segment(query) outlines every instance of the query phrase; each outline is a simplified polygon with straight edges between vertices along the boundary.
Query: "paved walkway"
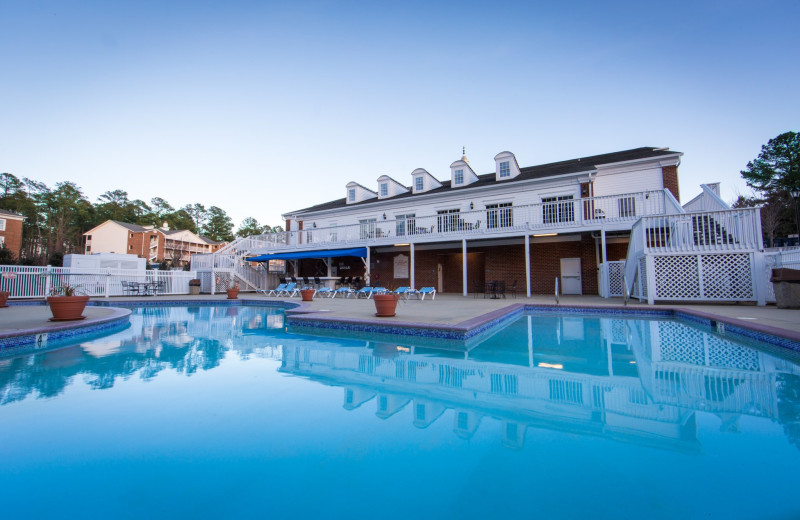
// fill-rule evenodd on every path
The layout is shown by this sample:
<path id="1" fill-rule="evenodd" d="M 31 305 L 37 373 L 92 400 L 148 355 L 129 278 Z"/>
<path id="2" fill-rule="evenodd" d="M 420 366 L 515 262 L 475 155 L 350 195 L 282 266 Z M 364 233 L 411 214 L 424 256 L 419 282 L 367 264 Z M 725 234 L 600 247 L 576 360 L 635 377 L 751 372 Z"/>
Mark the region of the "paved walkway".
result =
<path id="1" fill-rule="evenodd" d="M 316 299 L 307 305 L 306 309 L 320 312 L 327 316 L 348 319 L 373 320 L 380 323 L 389 323 L 393 320 L 426 324 L 447 324 L 454 325 L 515 303 L 527 303 L 549 305 L 555 304 L 553 296 L 537 296 L 530 298 L 487 299 L 441 294 L 435 299 L 399 301 L 396 318 L 375 318 L 374 302 L 364 299 Z M 784 331 L 783 335 L 796 336 L 800 335 L 800 311 L 742 304 L 724 305 L 684 305 L 671 307 L 710 314 L 751 325 L 757 328 L 770 327 Z M 0 309 L 0 334 L 33 329 L 61 326 L 48 320 L 51 316 L 48 306 L 12 306 Z M 577 305 L 600 306 L 622 306 L 622 299 L 605 299 L 595 296 L 564 296 L 559 303 L 563 306 Z M 206 295 L 194 296 L 182 295 L 169 297 L 146 297 L 146 301 L 157 301 L 226 300 L 224 295 Z M 112 312 L 109 308 L 88 306 L 85 313 L 90 318 L 103 318 Z M 241 299 L 265 301 L 276 301 L 276 298 L 267 298 L 249 293 L 240 293 Z M 631 301 L 629 308 L 665 308 L 670 306 L 651 306 Z M 142 300 L 138 298 L 109 298 L 108 303 Z M 299 297 L 286 300 L 299 303 Z M 83 322 L 72 322 L 79 326 Z"/>

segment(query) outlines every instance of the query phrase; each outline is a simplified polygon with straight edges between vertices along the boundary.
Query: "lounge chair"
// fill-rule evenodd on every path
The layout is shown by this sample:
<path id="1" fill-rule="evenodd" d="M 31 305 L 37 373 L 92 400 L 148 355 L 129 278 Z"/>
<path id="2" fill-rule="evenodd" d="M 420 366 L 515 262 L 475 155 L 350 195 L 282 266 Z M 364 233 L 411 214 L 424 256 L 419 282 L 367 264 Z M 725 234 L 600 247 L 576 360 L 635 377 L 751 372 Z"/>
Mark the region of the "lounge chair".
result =
<path id="1" fill-rule="evenodd" d="M 276 295 L 281 296 L 286 295 L 284 296 L 291 297 L 296 295 L 299 293 L 299 289 L 297 289 L 297 283 L 291 282 L 281 291 Z"/>
<path id="2" fill-rule="evenodd" d="M 263 292 L 264 296 L 277 296 L 286 289 L 286 288 L 288 284 L 284 283 L 282 283 L 273 289 L 269 290 L 264 290 Z"/>
<path id="3" fill-rule="evenodd" d="M 374 287 L 370 296 L 377 294 L 385 294 L 390 293 L 390 291 L 384 287 Z"/>
<path id="4" fill-rule="evenodd" d="M 326 297 L 330 297 L 332 296 L 334 291 L 331 288 L 327 287 L 323 287 L 317 290 L 315 295 L 319 295 L 320 297 L 324 296 Z"/>
<path id="5" fill-rule="evenodd" d="M 335 290 L 331 296 L 331 298 L 335 298 L 335 297 L 340 294 L 344 296 L 343 297 L 347 298 L 348 297 L 355 292 L 354 290 L 349 287 L 339 287 L 341 288 Z"/>
<path id="6" fill-rule="evenodd" d="M 431 295 L 431 299 L 435 301 L 436 289 L 433 287 L 422 287 L 417 293 L 420 298 L 420 300 L 424 300 L 426 295 Z"/>
<path id="7" fill-rule="evenodd" d="M 409 288 L 410 287 L 399 287 L 393 291 L 391 291 L 391 294 L 395 294 L 402 297 L 407 300 L 409 296 L 409 294 L 415 292 L 414 290 Z"/>
<path id="8" fill-rule="evenodd" d="M 357 291 L 355 291 L 355 294 L 356 298 L 361 298 L 362 296 L 368 299 L 370 298 L 374 289 L 370 286 L 367 286 L 362 288 Z"/>

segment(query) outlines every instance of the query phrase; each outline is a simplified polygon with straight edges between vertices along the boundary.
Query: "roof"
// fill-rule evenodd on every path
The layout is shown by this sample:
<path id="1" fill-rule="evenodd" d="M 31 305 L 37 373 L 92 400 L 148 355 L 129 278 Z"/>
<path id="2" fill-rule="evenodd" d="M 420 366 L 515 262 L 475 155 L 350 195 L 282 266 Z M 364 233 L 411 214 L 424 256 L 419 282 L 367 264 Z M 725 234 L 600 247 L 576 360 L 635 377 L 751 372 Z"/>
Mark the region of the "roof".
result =
<path id="1" fill-rule="evenodd" d="M 22 215 L 18 213 L 12 211 L 0 209 L 0 216 L 18 218 L 23 219 L 26 218 Z"/>
<path id="2" fill-rule="evenodd" d="M 521 168 L 518 176 L 509 180 L 497 181 L 494 172 L 486 174 L 478 175 L 478 181 L 471 183 L 469 187 L 489 186 L 550 177 L 592 171 L 601 165 L 644 159 L 675 155 L 681 153 L 664 148 L 643 147 L 639 148 L 609 153 Z M 443 193 L 451 191 L 450 180 L 440 181 L 441 187 L 416 194 L 410 192 L 383 199 L 369 199 L 355 203 L 347 204 L 346 198 L 338 199 L 287 213 L 288 214 L 316 212 L 346 207 L 352 207 L 390 201 L 432 193 Z"/>
<path id="3" fill-rule="evenodd" d="M 109 221 L 126 228 L 132 231 L 138 232 L 151 231 L 154 229 L 153 228 L 149 228 L 140 225 L 127 223 L 125 222 L 113 220 L 109 220 Z"/>

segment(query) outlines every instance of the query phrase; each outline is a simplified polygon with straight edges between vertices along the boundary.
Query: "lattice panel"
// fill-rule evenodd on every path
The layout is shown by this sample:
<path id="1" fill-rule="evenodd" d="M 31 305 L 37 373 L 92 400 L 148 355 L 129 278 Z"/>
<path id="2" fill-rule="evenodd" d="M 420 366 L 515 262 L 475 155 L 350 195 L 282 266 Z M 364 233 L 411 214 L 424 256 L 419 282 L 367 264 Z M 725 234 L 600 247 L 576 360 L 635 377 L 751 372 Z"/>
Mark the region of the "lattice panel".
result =
<path id="1" fill-rule="evenodd" d="M 641 298 L 644 299 L 648 298 L 648 283 L 646 256 L 643 256 L 640 260 L 639 266 L 638 283 L 637 285 L 641 287 Z"/>
<path id="2" fill-rule="evenodd" d="M 627 320 L 615 319 L 611 321 L 612 341 L 613 343 L 622 344 L 628 344 L 627 335 Z"/>
<path id="3" fill-rule="evenodd" d="M 750 254 L 716 254 L 714 255 L 701 255 L 703 279 L 703 298 L 715 300 L 740 300 L 753 298 L 753 289 Z"/>
<path id="4" fill-rule="evenodd" d="M 654 256 L 656 295 L 657 299 L 696 299 L 701 297 L 699 287 L 697 255 L 673 255 L 669 256 Z"/>
<path id="5" fill-rule="evenodd" d="M 714 367 L 729 368 L 752 371 L 759 371 L 760 367 L 758 351 L 737 345 L 718 337 L 708 335 L 707 341 L 709 354 L 709 365 Z"/>
<path id="6" fill-rule="evenodd" d="M 659 321 L 658 325 L 660 344 L 661 359 L 665 361 L 675 361 L 700 366 L 705 366 L 705 357 L 703 336 L 706 334 L 699 330 L 689 328 L 679 323 L 664 321 Z"/>
<path id="7" fill-rule="evenodd" d="M 624 262 L 609 262 L 608 269 L 608 287 L 610 296 L 621 296 L 624 294 L 623 289 Z"/>

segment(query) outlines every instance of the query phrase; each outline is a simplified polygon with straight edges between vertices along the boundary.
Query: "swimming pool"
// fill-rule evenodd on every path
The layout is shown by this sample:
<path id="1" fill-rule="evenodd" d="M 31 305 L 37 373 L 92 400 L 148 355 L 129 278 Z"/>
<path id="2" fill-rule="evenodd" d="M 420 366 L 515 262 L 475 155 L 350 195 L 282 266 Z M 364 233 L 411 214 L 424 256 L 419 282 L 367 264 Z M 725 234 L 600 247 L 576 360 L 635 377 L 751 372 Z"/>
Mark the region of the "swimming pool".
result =
<path id="1" fill-rule="evenodd" d="M 788 518 L 800 515 L 794 494 L 800 483 L 800 366 L 794 354 L 747 344 L 670 319 L 630 319 L 574 314 L 528 313 L 493 331 L 479 343 L 443 347 L 415 337 L 404 343 L 289 333 L 281 310 L 259 307 L 205 306 L 136 308 L 128 330 L 51 351 L 0 359 L 0 489 L 5 517 L 265 517 L 496 518 Z"/>

